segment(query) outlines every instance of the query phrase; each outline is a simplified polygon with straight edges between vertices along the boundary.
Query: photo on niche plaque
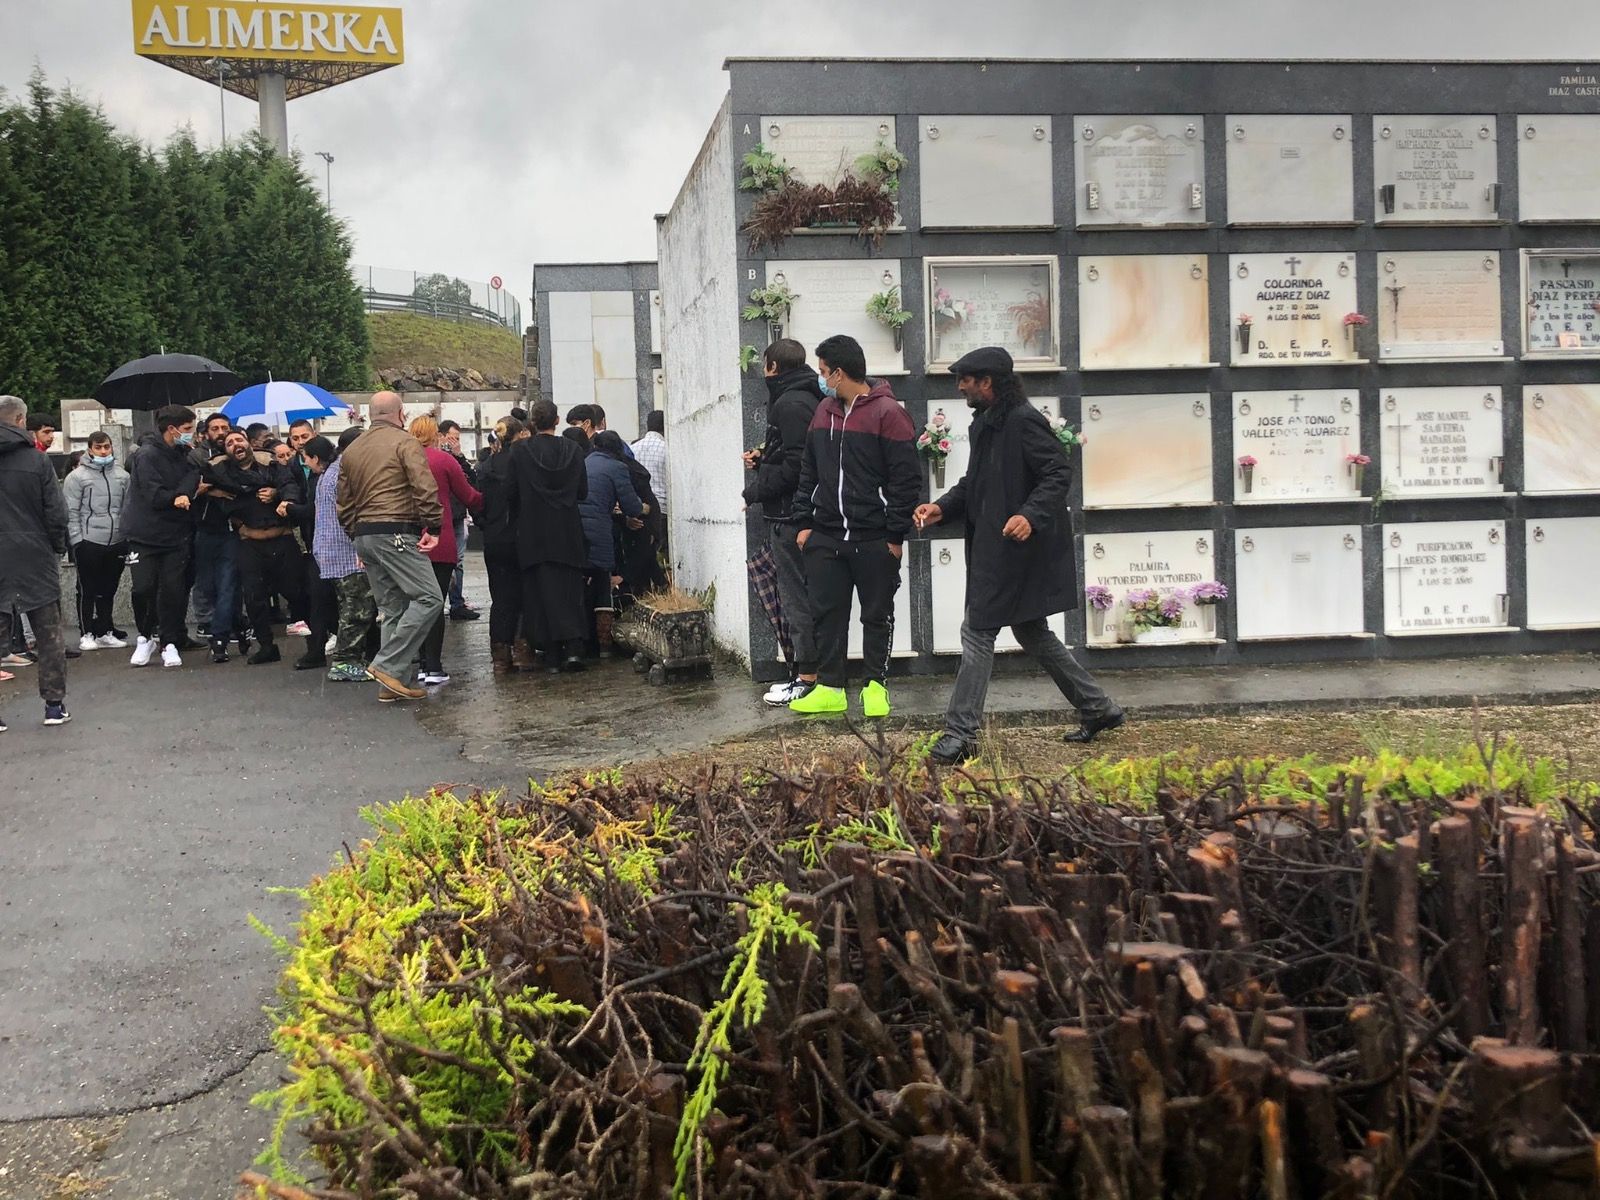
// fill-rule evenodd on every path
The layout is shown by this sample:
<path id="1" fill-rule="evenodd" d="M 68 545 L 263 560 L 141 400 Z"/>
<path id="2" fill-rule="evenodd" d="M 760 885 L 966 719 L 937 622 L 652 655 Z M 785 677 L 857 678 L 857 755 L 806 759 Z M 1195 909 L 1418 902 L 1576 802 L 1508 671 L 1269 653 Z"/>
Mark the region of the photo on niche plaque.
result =
<path id="1" fill-rule="evenodd" d="M 1522 279 L 1524 303 L 1524 357 L 1575 357 L 1590 358 L 1600 356 L 1600 248 L 1522 251 Z"/>
<path id="2" fill-rule="evenodd" d="M 1017 370 L 1055 370 L 1061 365 L 1057 297 L 1059 293 L 1058 260 L 1055 256 L 1030 257 L 986 257 L 926 258 L 928 373 L 944 373 L 950 365 L 975 348 L 992 345 L 1003 347 L 1011 354 Z"/>

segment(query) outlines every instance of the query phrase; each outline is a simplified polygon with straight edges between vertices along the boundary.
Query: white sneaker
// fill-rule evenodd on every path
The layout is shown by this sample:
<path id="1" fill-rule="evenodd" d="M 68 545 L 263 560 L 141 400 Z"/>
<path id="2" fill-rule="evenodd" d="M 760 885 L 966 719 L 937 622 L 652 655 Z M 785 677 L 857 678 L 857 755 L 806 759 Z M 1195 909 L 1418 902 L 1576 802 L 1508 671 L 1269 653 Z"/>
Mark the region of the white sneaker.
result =
<path id="1" fill-rule="evenodd" d="M 134 667 L 143 667 L 149 664 L 157 648 L 156 643 L 153 639 L 140 636 L 130 660 L 130 665 Z"/>
<path id="2" fill-rule="evenodd" d="M 109 633 L 101 636 L 94 639 L 96 645 L 101 648 L 115 648 L 117 649 L 126 648 L 127 642 L 123 639 L 119 638 L 113 634 Z"/>
<path id="3" fill-rule="evenodd" d="M 337 635 L 330 635 L 324 645 L 324 654 L 330 654 L 336 650 L 338 643 Z"/>
<path id="4" fill-rule="evenodd" d="M 98 640 L 93 636 L 89 634 L 83 634 L 80 639 L 79 646 L 79 650 L 84 652 L 95 651 L 103 647 Z"/>
<path id="5" fill-rule="evenodd" d="M 814 685 L 796 680 L 783 682 L 775 685 L 763 696 L 763 702 L 772 707 L 785 707 L 794 700 L 808 694 Z"/>
<path id="6" fill-rule="evenodd" d="M 286 636 L 309 636 L 310 630 L 306 622 L 302 621 L 297 621 L 290 624 L 286 627 Z"/>
<path id="7" fill-rule="evenodd" d="M 162 649 L 162 667 L 167 668 L 182 667 L 182 660 L 175 645 L 169 643 Z"/>

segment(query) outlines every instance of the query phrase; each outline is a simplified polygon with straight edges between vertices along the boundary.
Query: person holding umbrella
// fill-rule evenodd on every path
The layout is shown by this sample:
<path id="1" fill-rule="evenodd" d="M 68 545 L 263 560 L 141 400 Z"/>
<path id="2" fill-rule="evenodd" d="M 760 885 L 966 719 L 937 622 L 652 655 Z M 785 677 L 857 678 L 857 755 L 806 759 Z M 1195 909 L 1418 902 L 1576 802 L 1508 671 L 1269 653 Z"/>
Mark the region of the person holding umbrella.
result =
<path id="1" fill-rule="evenodd" d="M 124 529 L 129 545 L 128 566 L 132 576 L 134 613 L 139 637 L 130 664 L 135 667 L 147 666 L 159 647 L 164 668 L 181 667 L 180 646 L 188 642 L 184 626 L 188 603 L 186 577 L 192 529 L 191 507 L 200 482 L 200 472 L 190 455 L 195 430 L 196 414 L 188 408 L 171 406 L 155 413 L 156 438 L 133 456 L 129 464 L 129 483 Z"/>
<path id="2" fill-rule="evenodd" d="M 918 530 L 951 520 L 965 523 L 967 556 L 966 607 L 961 633 L 962 659 L 947 710 L 944 733 L 931 749 L 931 760 L 950 766 L 973 755 L 993 667 L 994 643 L 1000 629 L 1008 625 L 1023 648 L 1041 664 L 1080 715 L 1080 724 L 1064 740 L 1084 743 L 1124 722 L 1123 712 L 1047 626 L 1047 618 L 1077 604 L 1070 505 L 1071 470 L 1062 446 L 1041 413 L 1028 402 L 1007 350 L 985 346 L 971 352 L 949 367 L 975 416 L 971 428 L 971 454 L 967 474 L 936 502 L 919 505 L 912 515 Z"/>

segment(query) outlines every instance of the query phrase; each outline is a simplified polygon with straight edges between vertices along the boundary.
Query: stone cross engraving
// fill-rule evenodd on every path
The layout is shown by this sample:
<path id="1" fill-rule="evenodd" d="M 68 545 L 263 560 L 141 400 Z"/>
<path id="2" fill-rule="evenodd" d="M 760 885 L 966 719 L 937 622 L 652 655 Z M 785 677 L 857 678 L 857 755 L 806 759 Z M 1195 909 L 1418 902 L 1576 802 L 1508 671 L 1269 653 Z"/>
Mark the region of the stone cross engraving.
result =
<path id="1" fill-rule="evenodd" d="M 1395 565 L 1385 567 L 1386 571 L 1395 572 L 1397 603 L 1396 616 L 1404 618 L 1404 602 L 1405 590 L 1403 584 L 1403 574 L 1411 568 L 1404 563 L 1404 546 L 1397 553 Z"/>
<path id="2" fill-rule="evenodd" d="M 1291 276 L 1293 276 L 1298 267 L 1303 260 L 1296 256 L 1290 256 L 1283 260 Z"/>

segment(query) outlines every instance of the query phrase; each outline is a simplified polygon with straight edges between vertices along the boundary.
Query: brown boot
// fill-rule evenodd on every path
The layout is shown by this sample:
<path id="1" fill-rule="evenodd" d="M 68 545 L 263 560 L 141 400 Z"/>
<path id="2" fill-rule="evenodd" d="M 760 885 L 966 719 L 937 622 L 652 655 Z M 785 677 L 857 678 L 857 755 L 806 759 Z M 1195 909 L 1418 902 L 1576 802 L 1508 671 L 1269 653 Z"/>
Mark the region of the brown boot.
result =
<path id="1" fill-rule="evenodd" d="M 504 643 L 491 643 L 491 655 L 493 674 L 498 675 L 513 673 L 516 669 L 513 660 L 512 645 Z"/>
<path id="2" fill-rule="evenodd" d="M 596 611 L 596 637 L 599 653 L 602 658 L 611 656 L 616 652 L 613 640 L 613 630 L 615 615 L 612 611 Z"/>
<path id="3" fill-rule="evenodd" d="M 534 651 L 525 638 L 518 638 L 511 645 L 511 662 L 517 670 L 533 670 L 537 668 L 538 664 Z"/>

